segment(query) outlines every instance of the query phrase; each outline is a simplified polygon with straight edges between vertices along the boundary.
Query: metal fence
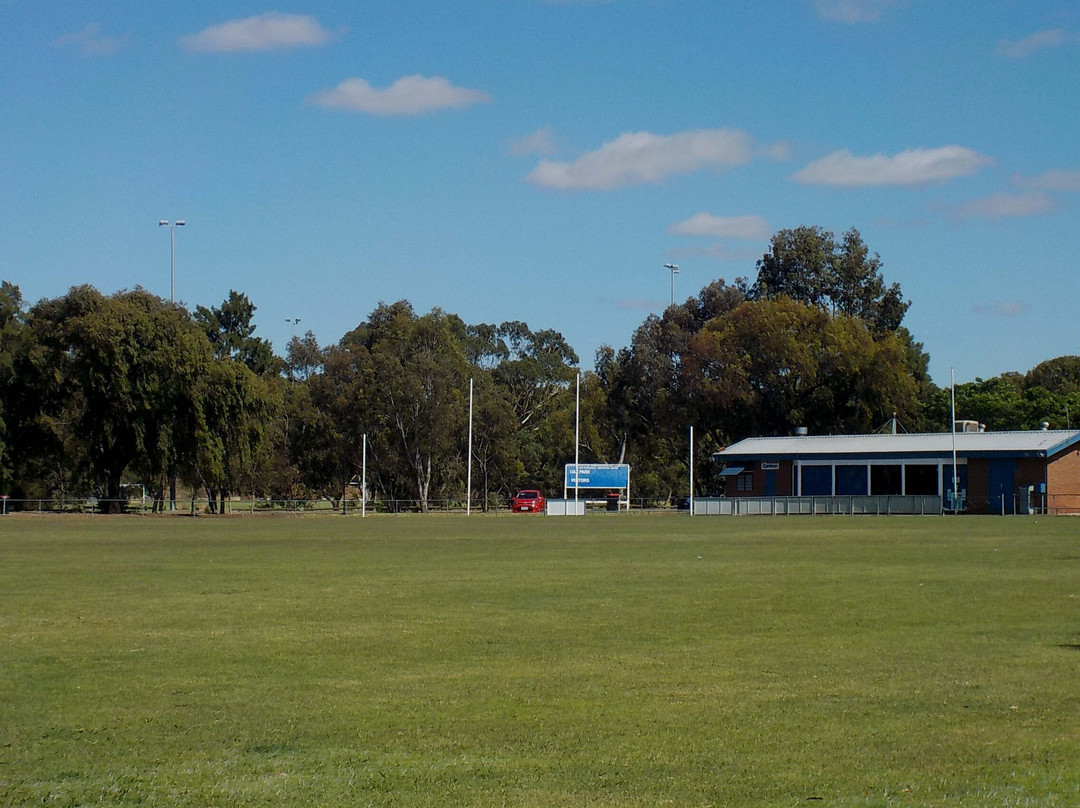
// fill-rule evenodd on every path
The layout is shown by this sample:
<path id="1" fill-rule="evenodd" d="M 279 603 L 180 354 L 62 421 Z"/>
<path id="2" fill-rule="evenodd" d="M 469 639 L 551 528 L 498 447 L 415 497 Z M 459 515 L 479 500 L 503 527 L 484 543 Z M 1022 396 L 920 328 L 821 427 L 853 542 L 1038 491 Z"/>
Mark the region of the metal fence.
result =
<path id="1" fill-rule="evenodd" d="M 227 499 L 224 504 L 224 515 L 296 514 L 301 515 L 352 515 L 364 512 L 371 514 L 400 514 L 421 513 L 423 509 L 421 501 L 412 499 L 380 499 L 368 502 L 364 508 L 358 499 L 335 503 L 325 499 Z M 31 498 L 27 499 L 3 498 L 3 513 L 38 513 L 97 514 L 117 511 L 129 514 L 155 514 L 154 504 L 152 499 L 117 500 L 111 508 L 110 501 L 93 497 Z M 428 500 L 427 513 L 497 513 L 510 510 L 510 502 L 501 500 L 489 502 L 486 511 L 482 502 L 473 501 L 469 508 L 463 498 Z M 166 501 L 161 515 L 200 515 L 217 513 L 221 506 L 220 500 L 213 503 L 206 499 L 178 499 L 174 509 Z M 633 507 L 637 510 L 672 510 L 675 506 L 666 506 L 662 500 L 634 500 Z M 590 503 L 590 509 L 602 510 L 604 504 L 601 500 L 598 504 Z"/>
<path id="2" fill-rule="evenodd" d="M 881 495 L 875 496 L 763 497 L 749 498 L 697 498 L 694 502 L 694 515 L 804 515 L 827 514 L 850 515 L 928 515 L 953 512 L 940 496 Z M 1031 503 L 1018 495 L 1010 501 L 1001 499 L 966 500 L 960 513 L 1014 515 L 1045 514 L 1054 515 L 1080 515 L 1080 494 L 1051 494 Z"/>
<path id="3" fill-rule="evenodd" d="M 942 513 L 942 499 L 937 496 L 918 496 L 883 495 L 877 496 L 764 497 L 748 498 L 699 498 L 694 501 L 694 515 L 812 515 L 832 514 L 839 515 L 936 515 Z"/>
<path id="4" fill-rule="evenodd" d="M 212 503 L 207 499 L 177 499 L 174 509 L 167 502 L 158 502 L 159 512 L 155 513 L 154 501 L 150 497 L 110 501 L 93 497 L 18 498 L 3 498 L 1 507 L 4 513 L 100 514 L 112 512 L 149 515 L 300 515 L 374 515 L 378 514 L 403 515 L 423 512 L 421 501 L 413 499 L 379 499 L 368 502 L 364 508 L 356 498 L 336 503 L 326 499 L 226 499 L 223 512 L 220 501 Z M 426 512 L 450 514 L 510 513 L 510 502 L 499 498 L 491 498 L 485 510 L 483 502 L 474 500 L 469 507 L 463 497 L 428 500 Z M 638 498 L 630 501 L 633 512 L 661 512 L 688 511 L 687 499 Z M 589 512 L 607 512 L 606 500 L 582 500 Z"/>
<path id="5" fill-rule="evenodd" d="M 370 514 L 383 513 L 394 514 L 419 513 L 423 509 L 419 500 L 385 500 L 369 501 L 364 508 L 358 499 L 335 503 L 325 499 L 228 499 L 223 503 L 206 499 L 178 499 L 172 508 L 168 501 L 156 503 L 159 515 L 263 515 L 284 514 L 307 515 L 358 515 L 365 511 Z M 93 514 L 122 512 L 128 514 L 156 514 L 153 499 L 106 500 L 92 497 L 79 498 L 50 498 L 22 499 L 8 498 L 4 501 L 3 510 L 8 513 L 42 513 Z M 465 500 L 444 499 L 427 501 L 428 512 L 466 512 Z M 483 510 L 479 504 L 473 502 L 472 511 Z"/>
<path id="6" fill-rule="evenodd" d="M 155 514 L 155 505 L 152 499 L 141 499 L 110 501 L 92 497 L 72 498 L 6 499 L 6 512 L 89 514 L 116 512 L 131 514 Z M 242 515 L 253 514 L 325 514 L 360 513 L 362 509 L 359 500 L 336 504 L 324 499 L 226 499 L 221 513 Z M 222 506 L 222 502 L 203 499 L 178 499 L 173 507 L 166 501 L 156 503 L 160 515 L 200 515 L 217 513 Z M 420 511 L 420 503 L 412 501 L 391 501 L 366 504 L 368 513 Z M 452 503 L 448 501 L 429 502 L 429 508 L 449 510 Z"/>
<path id="7" fill-rule="evenodd" d="M 770 497 L 748 498 L 700 497 L 694 499 L 694 515 L 857 515 L 936 514 L 948 512 L 939 496 L 871 496 L 823 497 Z M 422 506 L 419 500 L 403 499 L 369 501 L 363 509 L 358 499 L 335 503 L 325 499 L 247 499 L 226 499 L 223 515 L 246 516 L 271 516 L 275 515 L 318 516 L 402 515 L 422 513 Z M 101 514 L 110 510 L 108 501 L 90 497 L 16 499 L 0 497 L 0 513 L 79 514 Z M 220 502 L 211 505 L 208 499 L 178 499 L 173 510 L 166 501 L 162 512 L 154 514 L 153 499 L 119 500 L 111 510 L 129 514 L 163 516 L 191 516 L 216 515 Z M 1013 513 L 1045 513 L 1063 515 L 1080 515 L 1080 495 L 1051 495 L 1028 511 L 1020 501 L 1014 504 Z M 688 513 L 689 503 L 686 498 L 633 498 L 630 503 L 630 512 L 639 514 Z M 463 498 L 428 500 L 427 513 L 466 514 L 467 508 Z M 508 501 L 492 499 L 485 510 L 480 502 L 471 502 L 471 514 L 511 513 Z M 584 500 L 586 512 L 612 514 L 605 500 Z M 968 502 L 969 512 L 1001 513 L 999 502 L 985 504 Z"/>

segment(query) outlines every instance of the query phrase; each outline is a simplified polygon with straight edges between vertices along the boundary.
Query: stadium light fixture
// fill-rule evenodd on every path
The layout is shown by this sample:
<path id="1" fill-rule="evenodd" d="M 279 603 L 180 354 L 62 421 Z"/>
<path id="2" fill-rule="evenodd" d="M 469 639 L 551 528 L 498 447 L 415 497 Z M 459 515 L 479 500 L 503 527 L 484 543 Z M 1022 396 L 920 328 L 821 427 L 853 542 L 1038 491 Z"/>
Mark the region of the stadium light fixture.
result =
<path id="1" fill-rule="evenodd" d="M 679 271 L 679 265 L 667 263 L 662 266 L 671 271 L 671 305 L 674 305 L 674 277 Z"/>
<path id="2" fill-rule="evenodd" d="M 175 303 L 175 227 L 182 227 L 186 225 L 185 220 L 177 220 L 171 224 L 168 220 L 163 219 L 158 221 L 159 227 L 170 227 L 170 301 Z"/>

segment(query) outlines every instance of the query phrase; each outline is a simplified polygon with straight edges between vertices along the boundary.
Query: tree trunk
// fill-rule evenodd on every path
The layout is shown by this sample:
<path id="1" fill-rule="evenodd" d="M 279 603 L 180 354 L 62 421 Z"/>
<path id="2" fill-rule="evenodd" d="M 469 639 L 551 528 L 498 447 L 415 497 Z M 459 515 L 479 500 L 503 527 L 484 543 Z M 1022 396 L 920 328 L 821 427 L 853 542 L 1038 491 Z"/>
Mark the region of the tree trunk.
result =
<path id="1" fill-rule="evenodd" d="M 422 513 L 429 513 L 429 496 L 431 476 L 431 459 L 427 457 L 426 467 L 423 459 L 417 455 L 414 462 L 417 479 L 417 491 L 420 503 L 420 508 Z"/>
<path id="2" fill-rule="evenodd" d="M 124 509 L 121 497 L 121 480 L 124 468 L 111 469 L 107 472 L 105 496 L 98 504 L 98 508 L 101 513 L 114 514 L 122 513 Z"/>
<path id="3" fill-rule="evenodd" d="M 155 480 L 155 486 L 152 493 L 153 499 L 153 504 L 152 513 L 164 513 L 165 491 L 165 477 L 162 475 Z"/>

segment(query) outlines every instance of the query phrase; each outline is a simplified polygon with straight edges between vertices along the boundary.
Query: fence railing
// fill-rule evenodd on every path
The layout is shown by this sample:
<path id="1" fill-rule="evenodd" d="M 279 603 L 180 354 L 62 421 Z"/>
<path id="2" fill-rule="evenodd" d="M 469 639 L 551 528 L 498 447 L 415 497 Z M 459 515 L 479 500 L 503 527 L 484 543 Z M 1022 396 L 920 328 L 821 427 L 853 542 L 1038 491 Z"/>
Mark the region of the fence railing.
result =
<path id="1" fill-rule="evenodd" d="M 694 501 L 694 515 L 933 514 L 948 512 L 939 496 L 857 496 L 853 497 L 769 497 L 749 498 L 697 497 Z M 220 500 L 212 505 L 208 499 L 177 499 L 175 509 L 170 509 L 168 502 L 158 503 L 159 513 L 155 513 L 153 499 L 117 500 L 111 509 L 108 501 L 92 497 L 0 498 L 0 513 L 83 514 L 121 513 L 168 516 L 214 515 L 220 513 Z M 308 516 L 400 515 L 422 513 L 421 501 L 410 499 L 370 500 L 363 509 L 359 500 L 350 499 L 336 503 L 326 499 L 244 499 L 226 499 L 223 514 L 239 516 L 291 515 Z M 1005 513 L 1047 513 L 1053 515 L 1080 515 L 1080 494 L 1050 494 L 1028 509 L 1018 500 Z M 688 513 L 689 504 L 686 498 L 635 498 L 630 501 L 630 513 Z M 467 508 L 463 498 L 428 500 L 427 513 L 466 514 Z M 469 510 L 474 514 L 510 514 L 509 502 L 491 499 L 486 510 L 481 502 L 473 501 Z M 966 501 L 967 511 L 995 514 L 1002 511 L 1000 500 L 989 502 Z M 585 500 L 586 510 L 591 513 L 608 512 L 606 500 Z"/>
<path id="2" fill-rule="evenodd" d="M 814 496 L 792 497 L 716 498 L 699 498 L 694 501 L 695 515 L 858 515 L 936 515 L 942 513 L 942 500 L 939 496 L 891 495 L 875 496 Z"/>
<path id="3" fill-rule="evenodd" d="M 284 515 L 343 515 L 413 514 L 423 512 L 422 502 L 414 499 L 380 499 L 369 501 L 364 507 L 359 500 L 349 499 L 335 503 L 327 499 L 279 499 L 249 498 L 224 500 L 224 511 L 220 500 L 213 503 L 207 499 L 177 499 L 173 509 L 168 501 L 155 503 L 150 497 L 111 501 L 92 497 L 48 498 L 8 498 L 3 500 L 3 511 L 9 513 L 43 513 L 90 514 L 115 513 L 155 515 Z M 485 510 L 483 502 L 474 500 L 468 508 L 464 498 L 446 498 L 427 501 L 427 513 L 510 513 L 510 501 L 491 499 Z M 638 498 L 631 501 L 632 510 L 642 512 L 687 511 L 687 501 L 656 498 Z M 607 503 L 603 500 L 588 500 L 588 511 L 605 511 Z"/>
<path id="4" fill-rule="evenodd" d="M 365 513 L 420 513 L 424 508 L 419 500 L 382 500 L 370 501 L 363 507 L 358 499 L 335 502 L 325 499 L 231 499 L 211 501 L 207 499 L 177 499 L 174 508 L 168 501 L 155 503 L 152 499 L 107 500 L 93 497 L 80 498 L 60 498 L 6 499 L 4 509 L 11 513 L 20 512 L 86 514 L 109 513 L 179 515 L 233 514 L 238 515 L 304 514 L 347 515 Z M 466 512 L 466 503 L 462 500 L 443 499 L 427 501 L 427 512 Z M 483 508 L 474 502 L 471 509 L 479 512 Z"/>

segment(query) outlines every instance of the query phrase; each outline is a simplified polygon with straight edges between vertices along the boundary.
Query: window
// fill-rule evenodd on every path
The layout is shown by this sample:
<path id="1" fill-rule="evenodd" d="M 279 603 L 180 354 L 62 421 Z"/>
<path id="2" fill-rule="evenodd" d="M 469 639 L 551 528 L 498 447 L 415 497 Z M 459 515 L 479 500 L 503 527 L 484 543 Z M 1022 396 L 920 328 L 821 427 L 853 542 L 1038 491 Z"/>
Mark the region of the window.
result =
<path id="1" fill-rule="evenodd" d="M 737 474 L 735 482 L 735 491 L 743 493 L 753 491 L 753 473 L 748 471 Z"/>
<path id="2" fill-rule="evenodd" d="M 933 496 L 938 494 L 938 465 L 906 465 L 905 470 L 905 492 L 909 495 Z"/>
<path id="3" fill-rule="evenodd" d="M 801 495 L 806 496 L 832 496 L 832 466 L 801 466 L 802 482 Z"/>
<path id="4" fill-rule="evenodd" d="M 838 465 L 835 470 L 836 484 L 836 494 L 842 496 L 863 496 L 867 494 L 867 465 Z"/>
<path id="5" fill-rule="evenodd" d="M 871 483 L 870 494 L 875 495 L 900 495 L 902 491 L 902 480 L 901 473 L 902 467 L 898 465 L 871 465 Z"/>

